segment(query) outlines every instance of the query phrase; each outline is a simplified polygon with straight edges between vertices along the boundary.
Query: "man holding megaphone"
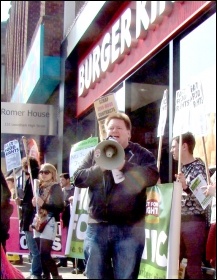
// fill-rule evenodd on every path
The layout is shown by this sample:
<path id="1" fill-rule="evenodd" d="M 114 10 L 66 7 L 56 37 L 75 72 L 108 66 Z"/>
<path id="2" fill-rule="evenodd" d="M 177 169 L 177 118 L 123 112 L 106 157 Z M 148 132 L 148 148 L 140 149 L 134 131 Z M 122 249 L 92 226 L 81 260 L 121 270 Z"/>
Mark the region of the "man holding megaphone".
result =
<path id="1" fill-rule="evenodd" d="M 88 154 L 82 163 L 74 173 L 74 180 L 76 187 L 83 188 L 89 187 L 89 205 L 88 209 L 89 217 L 84 246 L 84 253 L 86 261 L 86 270 L 87 278 L 92 279 L 137 279 L 141 260 L 145 243 L 145 228 L 146 198 L 146 188 L 154 185 L 158 182 L 159 175 L 154 155 L 148 150 L 136 143 L 130 142 L 132 125 L 128 116 L 123 113 L 115 113 L 108 116 L 105 121 L 105 127 L 108 138 L 97 145 L 97 147 Z"/>

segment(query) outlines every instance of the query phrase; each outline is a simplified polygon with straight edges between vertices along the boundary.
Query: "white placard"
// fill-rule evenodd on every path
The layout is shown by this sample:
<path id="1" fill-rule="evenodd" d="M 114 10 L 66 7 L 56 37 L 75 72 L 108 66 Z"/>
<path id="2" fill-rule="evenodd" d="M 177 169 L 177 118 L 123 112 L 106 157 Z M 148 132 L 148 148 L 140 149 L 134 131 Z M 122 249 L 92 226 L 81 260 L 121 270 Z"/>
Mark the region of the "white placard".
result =
<path id="1" fill-rule="evenodd" d="M 204 101 L 204 97 L 201 82 L 197 81 L 195 82 L 190 84 L 189 87 L 191 94 L 191 102 L 192 104 L 190 112 L 190 131 L 195 135 L 202 136 L 206 136 L 207 134 L 208 127 L 207 123 L 205 106 Z"/>
<path id="2" fill-rule="evenodd" d="M 163 136 L 164 134 L 165 127 L 166 123 L 167 115 L 167 99 L 168 91 L 166 90 L 165 89 L 161 103 L 160 112 L 159 123 L 158 128 L 157 137 Z"/>
<path id="3" fill-rule="evenodd" d="M 209 196 L 205 196 L 204 191 L 201 187 L 204 186 L 208 185 L 207 184 L 205 180 L 201 174 L 200 174 L 193 180 L 192 180 L 190 188 L 193 193 L 201 205 L 204 210 L 209 204 L 210 204 L 212 200 L 212 196 L 208 195 Z"/>
<path id="4" fill-rule="evenodd" d="M 5 154 L 6 164 L 7 171 L 9 171 L 16 168 L 21 166 L 21 157 L 19 144 L 18 140 L 13 140 L 5 144 L 4 145 L 4 150 Z"/>
<path id="5" fill-rule="evenodd" d="M 185 133 L 189 131 L 190 127 L 190 116 L 191 98 L 191 94 L 189 86 L 184 89 L 181 89 L 176 91 L 176 95 L 175 114 L 173 128 L 173 137 L 175 137 Z"/>

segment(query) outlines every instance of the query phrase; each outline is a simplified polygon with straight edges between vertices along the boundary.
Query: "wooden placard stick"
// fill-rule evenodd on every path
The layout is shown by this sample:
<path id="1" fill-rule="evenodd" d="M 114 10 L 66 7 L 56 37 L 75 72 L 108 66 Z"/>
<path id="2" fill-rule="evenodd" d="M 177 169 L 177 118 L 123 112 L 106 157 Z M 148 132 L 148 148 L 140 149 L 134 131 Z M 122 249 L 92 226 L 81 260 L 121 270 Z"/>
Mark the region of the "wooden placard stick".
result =
<path id="1" fill-rule="evenodd" d="M 210 182 L 210 175 L 208 167 L 207 152 L 206 154 L 205 140 L 203 135 L 202 137 L 203 147 L 205 159 L 206 174 L 207 176 L 207 183 L 209 186 Z"/>
<path id="2" fill-rule="evenodd" d="M 23 143 L 26 156 L 27 160 L 28 171 L 30 175 L 30 179 L 33 193 L 34 193 L 34 186 L 32 176 L 31 168 L 28 154 L 27 141 L 25 136 L 22 136 Z"/>

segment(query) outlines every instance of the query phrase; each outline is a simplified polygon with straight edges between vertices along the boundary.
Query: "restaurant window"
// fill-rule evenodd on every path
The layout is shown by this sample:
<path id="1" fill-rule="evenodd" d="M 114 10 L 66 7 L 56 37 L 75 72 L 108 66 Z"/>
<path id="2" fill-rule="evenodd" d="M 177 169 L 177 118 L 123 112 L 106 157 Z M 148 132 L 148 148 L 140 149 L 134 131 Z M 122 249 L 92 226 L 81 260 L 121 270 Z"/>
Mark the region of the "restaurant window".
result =
<path id="1" fill-rule="evenodd" d="M 126 113 L 129 115 L 132 122 L 132 136 L 131 141 L 138 143 L 152 152 L 157 160 L 158 152 L 159 139 L 157 136 L 157 131 L 160 112 L 160 107 L 164 92 L 169 87 L 169 46 L 167 45 L 129 77 L 126 81 Z M 168 117 L 167 120 L 164 135 L 162 139 L 161 161 L 160 166 L 160 175 L 162 183 L 168 182 L 169 167 L 168 164 L 169 147 L 168 126 Z"/>
<path id="2" fill-rule="evenodd" d="M 204 115 L 207 121 L 207 135 L 204 137 L 205 143 L 208 167 L 216 165 L 216 131 L 215 133 L 216 125 L 216 13 L 215 13 L 180 40 L 180 88 L 185 88 L 187 84 L 197 81 L 201 82 L 204 101 Z M 201 158 L 205 161 L 205 156 L 203 146 L 203 141 L 201 136 L 195 135 L 196 141 L 196 145 L 194 155 Z"/>

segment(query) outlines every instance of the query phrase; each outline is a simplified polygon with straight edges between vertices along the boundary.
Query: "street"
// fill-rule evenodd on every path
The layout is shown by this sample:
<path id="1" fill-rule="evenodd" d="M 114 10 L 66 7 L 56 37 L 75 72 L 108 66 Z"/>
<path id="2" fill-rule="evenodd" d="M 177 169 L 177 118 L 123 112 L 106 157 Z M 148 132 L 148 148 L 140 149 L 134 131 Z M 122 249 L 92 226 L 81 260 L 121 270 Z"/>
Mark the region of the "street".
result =
<path id="1" fill-rule="evenodd" d="M 82 274 L 72 274 L 71 272 L 73 268 L 72 262 L 68 261 L 67 267 L 62 267 L 58 268 L 59 272 L 59 273 L 63 278 L 64 279 L 88 279 Z M 22 272 L 25 278 L 29 276 L 30 274 L 30 269 L 31 265 L 28 261 L 28 257 L 27 255 L 23 255 L 23 264 L 21 265 L 13 265 Z"/>

